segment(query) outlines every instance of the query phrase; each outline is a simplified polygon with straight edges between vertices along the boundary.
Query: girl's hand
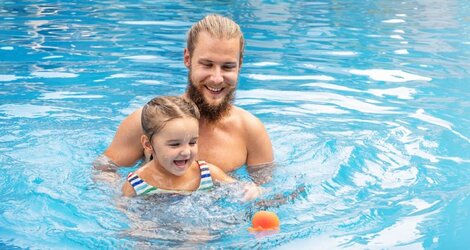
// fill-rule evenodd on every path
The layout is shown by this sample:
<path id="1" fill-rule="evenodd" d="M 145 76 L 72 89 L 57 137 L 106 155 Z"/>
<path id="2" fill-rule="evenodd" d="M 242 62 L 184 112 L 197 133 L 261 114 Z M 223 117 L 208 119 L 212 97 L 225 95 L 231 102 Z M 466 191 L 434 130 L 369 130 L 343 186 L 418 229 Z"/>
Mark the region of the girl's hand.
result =
<path id="1" fill-rule="evenodd" d="M 262 188 L 257 185 L 253 183 L 246 183 L 244 186 L 244 190 L 243 201 L 247 201 L 255 199 L 263 193 L 263 188 Z"/>

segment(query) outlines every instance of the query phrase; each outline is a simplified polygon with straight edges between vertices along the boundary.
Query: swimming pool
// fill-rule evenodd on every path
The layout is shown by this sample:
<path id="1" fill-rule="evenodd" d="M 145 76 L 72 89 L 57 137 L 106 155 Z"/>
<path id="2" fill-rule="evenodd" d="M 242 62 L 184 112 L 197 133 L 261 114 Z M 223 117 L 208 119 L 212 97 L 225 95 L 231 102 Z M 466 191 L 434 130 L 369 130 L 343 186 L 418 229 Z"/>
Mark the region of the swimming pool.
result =
<path id="1" fill-rule="evenodd" d="M 169 1 L 26 1 L 0 2 L 0 152 L 2 179 L 0 183 L 0 248 L 62 249 L 129 248 L 146 249 L 174 247 L 292 249 L 371 248 L 453 249 L 470 247 L 470 183 L 470 96 L 469 92 L 470 72 L 470 8 L 466 1 L 363 1 L 359 4 L 352 0 L 306 2 L 298 1 L 192 1 L 176 3 Z M 124 117 L 155 95 L 179 95 L 185 90 L 187 73 L 182 62 L 185 33 L 191 24 L 209 12 L 230 16 L 242 26 L 247 44 L 236 103 L 259 117 L 265 124 L 273 143 L 277 165 L 273 180 L 267 187 L 270 191 L 262 200 L 303 190 L 299 195 L 283 204 L 240 203 L 237 199 L 237 187 L 223 187 L 210 194 L 199 194 L 189 197 L 129 201 L 120 197 L 117 183 L 96 182 L 91 163 L 111 141 L 117 126 Z M 268 235 L 254 235 L 247 232 L 252 214 L 261 208 L 277 212 L 281 220 L 281 231 Z M 241 178 L 247 178 L 242 169 L 234 174 Z"/>

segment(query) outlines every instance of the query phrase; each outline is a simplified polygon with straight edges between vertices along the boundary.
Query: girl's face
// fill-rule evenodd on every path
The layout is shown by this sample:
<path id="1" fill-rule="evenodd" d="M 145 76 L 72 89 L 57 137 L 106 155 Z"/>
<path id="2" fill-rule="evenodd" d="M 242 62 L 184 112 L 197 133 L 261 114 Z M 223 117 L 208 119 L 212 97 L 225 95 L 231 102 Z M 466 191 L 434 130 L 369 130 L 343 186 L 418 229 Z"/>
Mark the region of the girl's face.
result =
<path id="1" fill-rule="evenodd" d="M 198 150 L 197 144 L 199 132 L 198 120 L 189 117 L 187 118 L 177 118 L 169 121 L 165 125 L 158 133 L 153 135 L 151 139 L 155 163 L 171 174 L 178 176 L 182 176 L 191 165 L 197 156 Z"/>

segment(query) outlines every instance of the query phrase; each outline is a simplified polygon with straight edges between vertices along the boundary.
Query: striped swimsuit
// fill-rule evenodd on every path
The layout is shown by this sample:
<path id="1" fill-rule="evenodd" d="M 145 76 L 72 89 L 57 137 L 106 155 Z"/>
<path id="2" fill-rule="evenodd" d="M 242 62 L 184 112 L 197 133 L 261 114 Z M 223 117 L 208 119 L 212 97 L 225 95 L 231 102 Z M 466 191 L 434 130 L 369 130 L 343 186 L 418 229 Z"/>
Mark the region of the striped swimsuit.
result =
<path id="1" fill-rule="evenodd" d="M 176 190 L 167 190 L 158 188 L 151 185 L 147 183 L 136 174 L 131 172 L 128 176 L 127 179 L 134 189 L 137 195 L 148 195 L 169 193 L 170 194 L 189 194 L 194 191 Z M 199 188 L 195 191 L 202 190 L 207 190 L 213 187 L 213 184 L 210 172 L 207 163 L 204 161 L 196 161 L 200 169 L 201 176 Z"/>

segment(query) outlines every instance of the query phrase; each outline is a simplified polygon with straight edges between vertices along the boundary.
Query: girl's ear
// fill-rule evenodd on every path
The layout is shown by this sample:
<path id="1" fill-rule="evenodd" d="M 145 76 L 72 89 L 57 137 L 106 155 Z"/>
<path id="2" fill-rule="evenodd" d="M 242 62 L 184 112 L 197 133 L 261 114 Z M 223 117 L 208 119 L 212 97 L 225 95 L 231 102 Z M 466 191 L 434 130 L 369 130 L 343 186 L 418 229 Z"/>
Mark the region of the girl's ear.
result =
<path id="1" fill-rule="evenodd" d="M 147 135 L 142 135 L 141 138 L 141 142 L 142 146 L 144 149 L 145 150 L 153 151 L 152 148 L 153 148 L 151 143 Z"/>

